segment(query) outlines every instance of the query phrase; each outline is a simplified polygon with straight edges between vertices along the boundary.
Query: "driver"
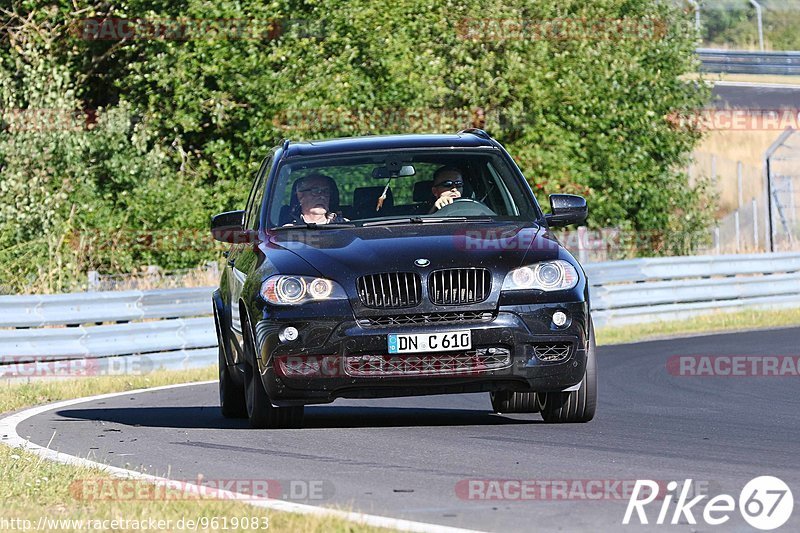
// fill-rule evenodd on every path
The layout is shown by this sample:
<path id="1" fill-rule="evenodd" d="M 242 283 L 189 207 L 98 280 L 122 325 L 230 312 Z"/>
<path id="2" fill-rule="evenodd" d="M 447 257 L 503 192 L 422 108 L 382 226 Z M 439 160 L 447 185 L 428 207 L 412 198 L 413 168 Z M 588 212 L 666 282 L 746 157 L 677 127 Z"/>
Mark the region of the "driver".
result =
<path id="1" fill-rule="evenodd" d="M 461 198 L 464 185 L 464 181 L 459 169 L 452 166 L 443 166 L 436 170 L 433 175 L 432 194 L 436 199 L 428 214 L 431 214 L 445 206 L 453 203 L 455 199 Z"/>

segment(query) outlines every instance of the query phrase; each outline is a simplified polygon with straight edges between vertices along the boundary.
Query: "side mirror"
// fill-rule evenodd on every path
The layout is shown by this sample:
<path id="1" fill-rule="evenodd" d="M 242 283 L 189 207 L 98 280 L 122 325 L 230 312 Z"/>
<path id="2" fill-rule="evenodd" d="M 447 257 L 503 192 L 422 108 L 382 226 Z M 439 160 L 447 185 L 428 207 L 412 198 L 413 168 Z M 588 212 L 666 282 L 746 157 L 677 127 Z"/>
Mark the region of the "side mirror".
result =
<path id="1" fill-rule="evenodd" d="M 545 219 L 550 227 L 562 227 L 574 224 L 579 224 L 585 221 L 588 216 L 588 207 L 585 199 L 581 196 L 566 194 L 553 194 L 549 196 L 551 207 L 551 213 L 545 215 Z"/>
<path id="2" fill-rule="evenodd" d="M 237 243 L 252 242 L 252 237 L 248 231 L 244 230 L 243 225 L 244 216 L 245 212 L 243 210 L 226 212 L 213 216 L 211 220 L 211 232 L 215 240 L 228 243 Z"/>

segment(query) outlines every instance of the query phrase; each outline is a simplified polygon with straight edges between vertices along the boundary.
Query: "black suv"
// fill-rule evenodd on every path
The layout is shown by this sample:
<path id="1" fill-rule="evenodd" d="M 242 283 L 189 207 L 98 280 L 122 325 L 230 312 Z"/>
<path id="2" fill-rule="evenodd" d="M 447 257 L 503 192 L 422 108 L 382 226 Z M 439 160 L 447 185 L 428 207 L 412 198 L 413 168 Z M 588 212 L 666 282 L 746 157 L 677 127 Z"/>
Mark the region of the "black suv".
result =
<path id="1" fill-rule="evenodd" d="M 587 422 L 594 416 L 596 401 L 595 345 L 585 273 L 573 256 L 559 244 L 549 228 L 584 222 L 588 212 L 584 198 L 570 195 L 550 195 L 551 214 L 543 214 L 524 176 L 504 148 L 482 130 L 470 129 L 451 135 L 402 135 L 357 137 L 308 142 L 284 142 L 272 150 L 257 173 L 245 209 L 216 215 L 210 222 L 215 239 L 232 244 L 224 254 L 228 260 L 213 302 L 219 349 L 220 402 L 225 417 L 246 417 L 255 428 L 301 427 L 305 404 L 332 402 L 335 398 L 371 398 L 415 395 L 488 392 L 496 413 L 540 412 L 547 422 Z"/>

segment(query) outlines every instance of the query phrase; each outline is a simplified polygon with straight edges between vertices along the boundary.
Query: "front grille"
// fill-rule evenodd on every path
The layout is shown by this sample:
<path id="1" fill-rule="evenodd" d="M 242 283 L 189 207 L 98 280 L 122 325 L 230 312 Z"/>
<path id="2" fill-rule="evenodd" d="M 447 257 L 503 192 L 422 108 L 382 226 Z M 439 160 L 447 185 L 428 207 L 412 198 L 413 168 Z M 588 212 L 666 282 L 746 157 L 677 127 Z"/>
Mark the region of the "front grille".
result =
<path id="1" fill-rule="evenodd" d="M 420 304 L 421 292 L 421 282 L 418 274 L 411 272 L 400 272 L 398 273 L 383 273 L 364 276 L 358 279 L 357 288 L 360 300 L 365 306 L 373 308 L 397 308 L 412 307 Z"/>
<path id="2" fill-rule="evenodd" d="M 537 343 L 533 345 L 535 355 L 540 360 L 550 362 L 563 360 L 569 357 L 572 348 L 572 344 L 567 342 L 559 342 L 557 343 Z"/>
<path id="3" fill-rule="evenodd" d="M 495 314 L 491 312 L 485 312 L 475 311 L 473 312 L 450 312 L 419 314 L 409 314 L 385 316 L 363 318 L 358 320 L 359 325 L 363 327 L 403 326 L 410 325 L 420 325 L 450 323 L 479 322 L 489 322 L 495 318 Z"/>
<path id="4" fill-rule="evenodd" d="M 510 349 L 499 347 L 494 348 L 482 348 L 461 352 L 433 354 L 387 355 L 350 355 L 345 358 L 345 370 L 348 375 L 355 377 L 397 376 L 454 375 L 459 375 L 477 373 L 505 368 L 511 365 Z"/>
<path id="5" fill-rule="evenodd" d="M 479 268 L 459 268 L 453 269 L 440 270 L 432 272 L 428 281 L 428 288 L 431 301 L 435 304 L 442 305 L 457 305 L 478 303 L 487 299 L 491 291 L 492 280 L 491 274 L 487 269 Z"/>

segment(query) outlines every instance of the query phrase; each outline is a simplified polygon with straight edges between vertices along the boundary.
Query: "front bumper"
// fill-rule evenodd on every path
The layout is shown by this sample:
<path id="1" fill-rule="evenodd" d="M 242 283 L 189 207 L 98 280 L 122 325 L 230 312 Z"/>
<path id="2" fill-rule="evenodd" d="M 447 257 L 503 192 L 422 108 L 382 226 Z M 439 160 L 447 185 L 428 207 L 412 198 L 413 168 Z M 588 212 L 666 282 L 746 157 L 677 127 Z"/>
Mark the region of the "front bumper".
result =
<path id="1" fill-rule="evenodd" d="M 324 317 L 311 320 L 300 315 L 264 318 L 255 325 L 262 380 L 272 402 L 276 405 L 289 405 L 332 402 L 335 398 L 370 398 L 508 390 L 546 392 L 563 390 L 580 383 L 585 369 L 589 314 L 586 302 L 502 306 L 485 320 L 464 320 L 430 324 L 394 325 L 366 325 L 348 317 Z M 389 355 L 387 351 L 389 333 L 434 333 L 468 329 L 472 332 L 472 351 Z M 299 329 L 300 337 L 292 342 L 283 342 L 281 332 L 287 325 Z M 563 327 L 556 327 L 552 322 L 553 312 L 564 311 L 569 319 Z"/>

